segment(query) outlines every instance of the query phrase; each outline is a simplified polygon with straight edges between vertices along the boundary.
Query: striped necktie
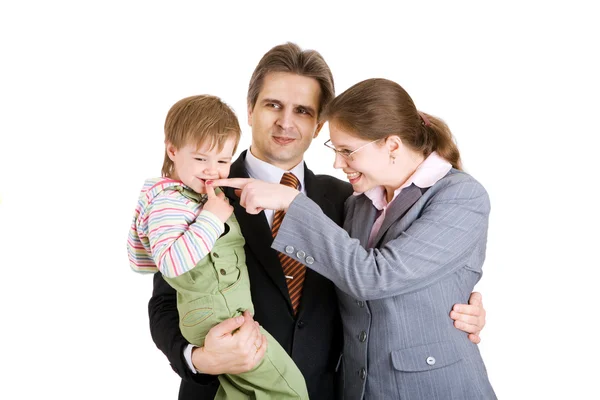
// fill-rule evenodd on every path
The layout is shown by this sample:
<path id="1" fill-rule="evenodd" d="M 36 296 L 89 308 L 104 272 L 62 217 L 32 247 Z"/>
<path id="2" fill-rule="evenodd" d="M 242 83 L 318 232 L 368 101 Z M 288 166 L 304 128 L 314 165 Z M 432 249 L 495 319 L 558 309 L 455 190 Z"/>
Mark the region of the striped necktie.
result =
<path id="1" fill-rule="evenodd" d="M 283 253 L 278 253 L 279 258 L 286 280 L 290 298 L 295 315 L 298 309 L 302 293 L 303 284 L 305 279 L 305 275 L 306 267 L 302 264 Z M 299 181 L 297 177 L 291 173 L 285 172 L 280 182 L 281 184 L 298 189 L 299 187 Z M 280 227 L 285 214 L 281 209 L 275 212 L 271 230 L 274 238 L 275 238 Z"/>

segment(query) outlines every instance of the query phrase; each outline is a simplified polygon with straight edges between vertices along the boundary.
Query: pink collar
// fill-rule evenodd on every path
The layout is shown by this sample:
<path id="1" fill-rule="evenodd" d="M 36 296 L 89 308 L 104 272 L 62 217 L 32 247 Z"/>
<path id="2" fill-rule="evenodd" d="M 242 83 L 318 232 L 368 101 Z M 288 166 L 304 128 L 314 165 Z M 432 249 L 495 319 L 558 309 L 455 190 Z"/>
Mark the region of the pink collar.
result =
<path id="1" fill-rule="evenodd" d="M 421 188 L 427 188 L 432 186 L 449 172 L 452 167 L 450 163 L 440 156 L 434 151 L 419 165 L 415 171 L 407 180 L 403 185 L 394 191 L 394 196 L 390 203 L 394 200 L 403 189 L 413 184 Z M 389 203 L 386 200 L 386 194 L 383 186 L 378 186 L 369 190 L 364 193 L 373 203 L 378 210 L 386 209 Z M 355 195 L 360 194 L 355 192 Z"/>

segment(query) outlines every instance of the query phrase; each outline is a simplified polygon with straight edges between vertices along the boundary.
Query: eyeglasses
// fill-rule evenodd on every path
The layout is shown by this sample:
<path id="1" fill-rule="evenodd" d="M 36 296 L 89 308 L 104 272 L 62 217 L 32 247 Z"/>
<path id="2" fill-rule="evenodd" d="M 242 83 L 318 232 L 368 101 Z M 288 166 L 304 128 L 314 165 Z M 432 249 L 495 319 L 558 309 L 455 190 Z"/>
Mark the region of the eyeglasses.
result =
<path id="1" fill-rule="evenodd" d="M 360 150 L 367 146 L 380 140 L 380 139 L 375 140 L 365 144 L 352 151 L 345 149 L 341 150 L 337 150 L 332 144 L 331 146 L 331 140 L 329 139 L 323 144 L 327 147 L 344 158 L 353 161 L 353 155 Z"/>

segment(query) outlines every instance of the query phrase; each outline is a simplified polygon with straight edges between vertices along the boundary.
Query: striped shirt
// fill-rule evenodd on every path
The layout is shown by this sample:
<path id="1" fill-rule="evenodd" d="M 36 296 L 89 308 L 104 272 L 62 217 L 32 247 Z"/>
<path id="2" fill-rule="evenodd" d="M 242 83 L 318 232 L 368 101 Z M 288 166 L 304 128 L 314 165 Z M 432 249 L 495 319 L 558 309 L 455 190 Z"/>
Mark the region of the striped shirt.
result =
<path id="1" fill-rule="evenodd" d="M 128 238 L 128 251 L 131 269 L 138 272 L 160 272 L 167 277 L 176 277 L 190 270 L 211 251 L 216 241 L 224 231 L 224 224 L 212 212 L 201 209 L 207 197 L 195 193 L 181 182 L 166 178 L 153 178 L 146 181 L 141 191 Z"/>

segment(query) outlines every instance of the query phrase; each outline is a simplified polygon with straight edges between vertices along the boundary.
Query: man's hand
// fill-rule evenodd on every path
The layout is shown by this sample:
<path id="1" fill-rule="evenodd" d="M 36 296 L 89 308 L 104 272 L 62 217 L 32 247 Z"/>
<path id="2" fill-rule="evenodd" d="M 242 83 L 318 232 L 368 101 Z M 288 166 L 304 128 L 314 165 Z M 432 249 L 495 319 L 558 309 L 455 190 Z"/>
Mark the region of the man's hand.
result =
<path id="1" fill-rule="evenodd" d="M 216 215 L 224 224 L 232 214 L 234 209 L 229 203 L 223 192 L 221 192 L 217 195 L 214 190 L 214 186 L 206 183 L 205 188 L 207 196 L 207 200 L 202 209 L 209 211 Z"/>
<path id="2" fill-rule="evenodd" d="M 249 178 L 229 178 L 210 181 L 212 185 L 236 188 L 235 192 L 240 198 L 240 205 L 245 208 L 247 213 L 252 214 L 257 214 L 265 209 L 276 210 L 286 210 L 299 193 L 299 191 L 293 188 L 284 185 L 271 183 Z"/>
<path id="3" fill-rule="evenodd" d="M 478 344 L 481 340 L 480 336 L 479 336 L 485 325 L 486 312 L 482 303 L 482 295 L 477 292 L 473 292 L 469 299 L 469 304 L 455 304 L 449 316 L 454 320 L 454 327 L 463 331 L 469 333 L 468 337 L 473 343 Z"/>
<path id="4" fill-rule="evenodd" d="M 192 363 L 199 372 L 213 375 L 226 374 L 237 374 L 251 370 L 263 357 L 267 348 L 266 337 L 260 333 L 259 325 L 253 319 L 247 310 L 244 315 L 226 320 L 211 328 L 206 337 L 204 347 L 194 348 L 192 355 Z"/>

